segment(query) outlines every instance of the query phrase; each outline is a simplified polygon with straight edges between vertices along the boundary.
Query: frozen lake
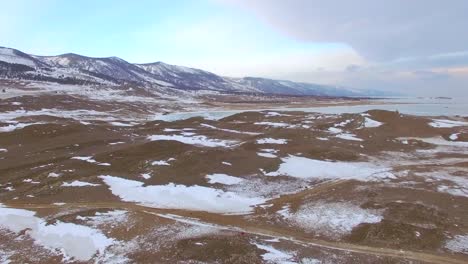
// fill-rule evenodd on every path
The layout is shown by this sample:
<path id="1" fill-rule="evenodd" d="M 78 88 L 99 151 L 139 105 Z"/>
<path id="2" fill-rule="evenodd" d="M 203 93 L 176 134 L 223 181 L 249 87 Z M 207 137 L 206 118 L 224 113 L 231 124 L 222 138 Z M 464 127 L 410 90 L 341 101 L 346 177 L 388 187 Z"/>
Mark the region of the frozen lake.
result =
<path id="1" fill-rule="evenodd" d="M 383 104 L 374 104 L 347 106 L 328 106 L 320 107 L 298 108 L 290 108 L 286 107 L 282 108 L 256 109 L 217 111 L 209 111 L 185 112 L 173 113 L 165 115 L 159 115 L 155 117 L 156 120 L 173 121 L 187 119 L 193 117 L 202 117 L 209 119 L 217 120 L 231 115 L 243 112 L 268 110 L 275 111 L 294 111 L 315 112 L 327 114 L 359 113 L 377 109 L 379 110 L 398 111 L 404 114 L 423 116 L 468 116 L 468 98 L 441 99 L 429 98 L 396 98 L 377 100 Z"/>

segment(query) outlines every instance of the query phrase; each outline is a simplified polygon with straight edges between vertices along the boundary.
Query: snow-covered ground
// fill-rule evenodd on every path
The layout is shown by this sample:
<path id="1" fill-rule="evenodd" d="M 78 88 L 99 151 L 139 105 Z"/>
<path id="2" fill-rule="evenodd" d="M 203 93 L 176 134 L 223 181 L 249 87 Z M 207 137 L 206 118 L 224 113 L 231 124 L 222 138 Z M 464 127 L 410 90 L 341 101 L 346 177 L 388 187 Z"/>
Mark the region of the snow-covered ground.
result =
<path id="1" fill-rule="evenodd" d="M 344 202 L 342 203 L 336 203 L 319 202 L 315 203 L 302 205 L 297 211 L 293 212 L 287 207 L 278 212 L 286 221 L 309 232 L 314 232 L 327 235 L 335 238 L 351 232 L 353 228 L 362 223 L 378 223 L 383 219 L 381 211 L 363 209 L 351 203 Z"/>
<path id="2" fill-rule="evenodd" d="M 139 203 L 148 206 L 158 208 L 168 208 L 205 211 L 219 213 L 242 214 L 251 212 L 253 206 L 263 203 L 266 199 L 259 197 L 254 198 L 241 196 L 233 192 L 227 192 L 217 189 L 195 185 L 193 186 L 177 185 L 172 183 L 165 185 L 155 185 L 143 186 L 145 183 L 111 176 L 99 176 L 106 183 L 113 194 L 120 197 L 123 201 Z"/>
<path id="3" fill-rule="evenodd" d="M 283 139 L 266 138 L 262 138 L 264 139 L 259 139 L 255 142 L 258 144 L 287 144 L 287 141 L 289 140 Z"/>
<path id="4" fill-rule="evenodd" d="M 380 167 L 374 164 L 366 162 L 352 162 L 328 161 L 316 160 L 303 157 L 293 156 L 282 158 L 282 163 L 277 171 L 266 173 L 265 176 L 281 176 L 281 175 L 305 179 L 315 180 L 328 179 L 353 179 L 363 181 L 367 181 L 375 179 L 390 178 L 394 177 L 389 171 L 392 169 L 385 167 Z"/>
<path id="5" fill-rule="evenodd" d="M 263 260 L 267 263 L 276 263 L 287 264 L 298 263 L 292 260 L 294 260 L 294 254 L 290 253 L 291 252 L 286 252 L 275 249 L 274 247 L 269 245 L 255 243 L 257 244 L 253 244 L 260 249 L 264 250 L 267 252 L 262 255 Z"/>
<path id="6" fill-rule="evenodd" d="M 446 248 L 451 251 L 459 253 L 468 253 L 468 235 L 458 235 L 453 238 L 447 241 L 445 245 Z"/>
<path id="7" fill-rule="evenodd" d="M 87 182 L 80 181 L 78 180 L 74 180 L 76 181 L 68 182 L 64 182 L 62 185 L 62 187 L 90 187 L 99 186 L 99 184 L 95 184 Z"/>
<path id="8" fill-rule="evenodd" d="M 188 136 L 180 135 L 153 135 L 148 137 L 149 140 L 154 141 L 177 141 L 186 144 L 202 146 L 207 147 L 225 147 L 225 148 L 234 146 L 239 142 L 235 141 L 215 139 L 211 139 L 205 136 L 201 135 Z"/>
<path id="9" fill-rule="evenodd" d="M 212 184 L 219 183 L 226 185 L 233 185 L 238 184 L 243 181 L 244 181 L 244 179 L 236 177 L 230 176 L 231 175 L 222 174 L 216 173 L 218 174 L 211 174 L 206 176 L 206 177 L 209 181 L 208 182 Z"/>
<path id="10" fill-rule="evenodd" d="M 88 261 L 97 253 L 102 254 L 105 249 L 118 241 L 107 237 L 100 231 L 89 227 L 70 223 L 66 223 L 58 221 L 54 224 L 48 224 L 45 220 L 35 216 L 35 212 L 26 210 L 0 207 L 0 226 L 12 232 L 17 233 L 26 230 L 25 233 L 33 239 L 35 243 L 49 249 L 55 254 L 62 254 L 67 260 Z"/>
<path id="11" fill-rule="evenodd" d="M 429 123 L 430 126 L 438 128 L 451 128 L 459 126 L 468 126 L 468 122 L 460 121 L 450 120 L 434 119 L 433 121 Z"/>

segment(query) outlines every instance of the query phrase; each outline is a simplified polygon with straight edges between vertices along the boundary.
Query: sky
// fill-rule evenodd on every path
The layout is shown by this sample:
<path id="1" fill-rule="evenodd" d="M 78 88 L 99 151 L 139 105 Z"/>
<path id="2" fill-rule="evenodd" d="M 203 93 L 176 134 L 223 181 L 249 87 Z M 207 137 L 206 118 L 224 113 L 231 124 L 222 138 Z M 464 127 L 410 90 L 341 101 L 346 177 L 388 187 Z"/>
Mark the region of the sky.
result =
<path id="1" fill-rule="evenodd" d="M 0 46 L 12 47 L 28 53 L 39 55 L 56 55 L 71 52 L 93 57 L 117 56 L 131 62 L 145 63 L 158 61 L 208 70 L 220 75 L 236 77 L 253 76 L 367 89 L 376 89 L 404 93 L 410 95 L 433 96 L 447 95 L 468 97 L 468 18 L 465 14 L 468 9 L 468 0 L 391 0 L 356 0 L 352 1 L 332 0 L 152 0 L 83 0 L 77 1 L 55 0 L 0 0 Z"/>

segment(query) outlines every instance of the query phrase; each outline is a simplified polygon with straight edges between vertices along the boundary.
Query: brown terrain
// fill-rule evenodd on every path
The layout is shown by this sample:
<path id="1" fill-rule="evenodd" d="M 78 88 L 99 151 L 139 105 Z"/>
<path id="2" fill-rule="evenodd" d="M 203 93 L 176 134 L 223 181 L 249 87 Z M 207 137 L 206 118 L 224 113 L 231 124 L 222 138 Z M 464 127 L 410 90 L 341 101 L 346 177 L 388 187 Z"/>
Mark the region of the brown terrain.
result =
<path id="1" fill-rule="evenodd" d="M 468 263 L 468 117 L 419 117 L 375 109 L 366 113 L 330 115 L 295 111 L 252 110 L 230 115 L 217 120 L 200 117 L 168 121 L 156 113 L 250 108 L 265 109 L 283 106 L 302 107 L 364 104 L 368 100 L 244 95 L 201 95 L 183 101 L 177 93 L 171 98 L 157 97 L 144 90 L 116 87 L 116 94 L 55 87 L 43 88 L 46 84 L 3 81 L 1 85 L 8 89 L 0 98 L 0 243 L 0 262 L 23 263 L 393 263 Z M 97 240 L 89 243 L 89 234 L 78 232 L 86 228 L 110 241 L 100 251 Z"/>

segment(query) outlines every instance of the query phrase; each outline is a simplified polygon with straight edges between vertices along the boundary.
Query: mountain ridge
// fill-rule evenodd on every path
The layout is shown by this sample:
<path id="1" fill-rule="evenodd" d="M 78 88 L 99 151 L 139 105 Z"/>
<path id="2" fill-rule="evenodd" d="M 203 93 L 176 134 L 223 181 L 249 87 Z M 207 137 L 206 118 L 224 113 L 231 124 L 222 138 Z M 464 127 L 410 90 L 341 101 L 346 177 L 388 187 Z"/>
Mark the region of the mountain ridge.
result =
<path id="1" fill-rule="evenodd" d="M 384 96 L 383 92 L 372 90 L 360 92 L 355 89 L 347 89 L 342 87 L 284 80 L 279 80 L 257 77 L 246 77 L 238 78 L 221 76 L 205 70 L 169 64 L 160 61 L 151 63 L 131 63 L 118 57 L 90 57 L 74 53 L 67 53 L 53 56 L 33 55 L 14 49 L 0 46 L 0 77 L 47 81 L 52 82 L 73 84 L 118 85 L 129 83 L 149 88 L 155 86 L 160 86 L 183 90 L 209 90 L 227 93 L 258 93 L 303 96 Z"/>

